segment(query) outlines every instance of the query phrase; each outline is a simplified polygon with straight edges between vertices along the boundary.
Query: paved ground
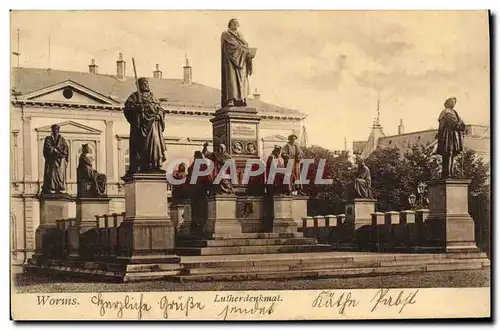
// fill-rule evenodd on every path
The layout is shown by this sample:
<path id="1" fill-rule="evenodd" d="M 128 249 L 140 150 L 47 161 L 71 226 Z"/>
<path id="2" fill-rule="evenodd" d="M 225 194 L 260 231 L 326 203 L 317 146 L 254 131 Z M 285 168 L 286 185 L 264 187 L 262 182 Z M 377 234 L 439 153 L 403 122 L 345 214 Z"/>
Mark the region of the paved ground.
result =
<path id="1" fill-rule="evenodd" d="M 212 282 L 208 283 L 189 282 L 185 283 L 162 281 L 154 281 L 122 284 L 116 283 L 91 282 L 80 280 L 28 275 L 24 274 L 15 274 L 14 280 L 15 290 L 19 292 L 28 292 L 32 293 L 43 292 L 92 292 L 135 291 L 195 291 L 248 290 L 295 290 L 318 289 L 346 289 L 383 288 L 387 287 L 396 288 L 454 287 L 490 287 L 490 270 L 474 270 L 472 271 L 446 271 L 419 273 L 400 275 L 389 275 L 373 277 L 350 278 L 308 279 L 277 281 Z"/>

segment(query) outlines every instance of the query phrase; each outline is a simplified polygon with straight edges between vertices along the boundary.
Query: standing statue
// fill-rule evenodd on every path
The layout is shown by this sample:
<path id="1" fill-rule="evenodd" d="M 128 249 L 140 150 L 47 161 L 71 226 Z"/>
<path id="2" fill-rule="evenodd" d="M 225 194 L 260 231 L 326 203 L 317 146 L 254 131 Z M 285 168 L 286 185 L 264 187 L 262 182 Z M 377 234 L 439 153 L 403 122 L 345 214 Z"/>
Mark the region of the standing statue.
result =
<path id="1" fill-rule="evenodd" d="M 147 78 L 138 78 L 138 87 L 140 95 L 136 92 L 132 93 L 125 102 L 124 114 L 130 125 L 130 135 L 129 144 L 130 160 L 129 173 L 143 172 L 148 171 L 162 171 L 162 165 L 166 160 L 165 154 L 166 147 L 163 135 L 165 128 L 165 112 L 150 90 Z"/>
<path id="2" fill-rule="evenodd" d="M 365 198 L 374 199 L 371 187 L 371 178 L 370 169 L 366 165 L 363 159 L 360 159 L 358 166 L 358 171 L 353 185 L 355 198 Z"/>
<path id="3" fill-rule="evenodd" d="M 300 179 L 300 162 L 303 156 L 302 151 L 298 144 L 296 143 L 297 137 L 294 133 L 288 137 L 288 141 L 286 145 L 282 149 L 282 156 L 287 167 L 289 162 L 293 162 L 291 178 L 289 184 L 289 191 L 297 193 L 301 195 L 305 195 L 303 190 L 302 183 L 295 184 L 295 181 Z"/>
<path id="4" fill-rule="evenodd" d="M 286 185 L 284 181 L 285 173 L 276 173 L 273 182 L 266 182 L 266 191 L 268 195 L 283 195 L 289 193 L 288 189 L 290 185 Z M 285 168 L 285 163 L 281 155 L 281 151 L 283 147 L 276 145 L 271 153 L 268 157 L 266 163 L 266 168 L 265 177 L 268 181 L 270 172 L 273 167 L 278 168 Z"/>
<path id="5" fill-rule="evenodd" d="M 57 124 L 51 126 L 52 134 L 45 138 L 43 148 L 43 155 L 45 159 L 44 176 L 42 189 L 42 193 L 48 194 L 65 192 L 66 178 L 66 171 L 68 160 L 69 149 L 66 141 L 59 132 L 60 128 Z"/>
<path id="6" fill-rule="evenodd" d="M 205 157 L 213 162 L 214 169 L 212 173 L 211 179 L 212 183 L 216 178 L 226 162 L 231 161 L 231 157 L 227 151 L 225 144 L 220 144 L 214 152 L 209 152 L 207 148 L 209 143 L 205 143 L 203 147 L 202 153 Z M 211 189 L 211 195 L 224 194 L 234 194 L 234 191 L 230 175 L 230 168 L 228 168 L 226 173 L 222 174 L 220 184 L 216 185 L 212 184 Z"/>
<path id="7" fill-rule="evenodd" d="M 90 150 L 88 144 L 83 144 L 82 148 L 82 152 L 79 158 L 79 161 L 77 169 L 77 196 L 82 197 L 101 197 L 106 196 L 106 190 L 107 178 L 105 174 L 99 173 L 92 167 L 92 162 L 89 156 Z"/>
<path id="8" fill-rule="evenodd" d="M 453 97 L 446 100 L 444 104 L 445 108 L 441 113 L 439 117 L 439 128 L 436 136 L 437 140 L 437 154 L 441 154 L 443 161 L 442 173 L 441 178 L 449 178 L 454 176 L 454 158 L 463 151 L 463 134 L 466 128 L 464 122 L 462 121 L 454 107 L 457 101 L 455 97 Z"/>
<path id="9" fill-rule="evenodd" d="M 228 24 L 228 28 L 221 36 L 221 88 L 222 92 L 221 103 L 222 107 L 231 106 L 246 106 L 246 99 L 250 92 L 248 76 L 252 74 L 252 60 L 255 56 L 256 48 L 249 48 L 247 43 L 242 34 L 238 31 L 239 23 L 237 19 L 231 19 Z"/>

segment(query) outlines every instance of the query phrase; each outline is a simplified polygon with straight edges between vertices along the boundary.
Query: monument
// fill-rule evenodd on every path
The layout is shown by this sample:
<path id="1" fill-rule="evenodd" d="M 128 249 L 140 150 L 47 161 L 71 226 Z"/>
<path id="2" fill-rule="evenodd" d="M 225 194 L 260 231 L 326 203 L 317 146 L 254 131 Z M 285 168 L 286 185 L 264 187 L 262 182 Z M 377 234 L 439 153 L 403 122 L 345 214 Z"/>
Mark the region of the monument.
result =
<path id="1" fill-rule="evenodd" d="M 147 78 L 136 79 L 137 91 L 130 95 L 125 104 L 124 114 L 130 125 L 130 167 L 128 173 L 122 178 L 125 182 L 125 216 L 119 231 L 119 239 L 121 243 L 121 250 L 118 257 L 126 263 L 147 263 L 153 260 L 170 263 L 178 261 L 178 257 L 171 254 L 175 246 L 175 229 L 169 216 L 167 197 L 167 183 L 166 173 L 162 168 L 162 163 L 166 160 L 165 153 L 166 149 L 163 136 L 165 128 L 165 112 L 150 90 Z"/>
<path id="2" fill-rule="evenodd" d="M 439 116 L 439 129 L 436 137 L 438 142 L 437 153 L 443 157 L 441 179 L 428 182 L 429 192 L 429 214 L 427 221 L 430 231 L 429 241 L 432 245 L 449 252 L 474 252 L 479 251 L 475 242 L 475 227 L 474 222 L 468 212 L 468 188 L 470 180 L 457 178 L 454 169 L 455 157 L 463 151 L 463 133 L 465 129 L 465 125 L 454 108 L 457 102 L 457 98 L 453 97 L 446 100 L 444 104 L 445 108 Z"/>
<path id="3" fill-rule="evenodd" d="M 68 144 L 64 138 L 60 133 L 60 127 L 55 124 L 51 126 L 52 133 L 45 138 L 43 146 L 43 156 L 45 161 L 43 183 L 39 197 L 40 201 L 40 224 L 36 230 L 35 236 L 36 248 L 34 259 L 37 260 L 53 257 L 56 253 L 57 248 L 55 245 L 56 239 L 54 236 L 56 233 L 56 220 L 64 218 L 69 218 L 69 207 L 72 202 L 71 196 L 66 193 L 66 177 L 69 149 Z"/>
<path id="4" fill-rule="evenodd" d="M 228 29 L 221 34 L 221 108 L 215 112 L 215 117 L 211 119 L 213 127 L 213 142 L 215 151 L 222 144 L 226 145 L 228 154 L 235 160 L 237 176 L 241 178 L 247 159 L 259 159 L 258 139 L 258 127 L 260 119 L 255 108 L 247 107 L 247 98 L 250 93 L 249 78 L 253 70 L 253 62 L 256 52 L 256 48 L 250 48 L 243 36 L 238 30 L 239 24 L 238 19 L 230 19 Z M 244 186 L 238 185 L 234 187 L 238 194 L 244 193 Z"/>
<path id="5" fill-rule="evenodd" d="M 342 238 L 348 241 L 352 241 L 352 237 L 356 237 L 356 232 L 363 227 L 370 226 L 372 223 L 372 215 L 375 211 L 375 206 L 376 200 L 373 195 L 371 184 L 371 175 L 370 170 L 361 157 L 357 160 L 358 166 L 356 176 L 348 190 L 348 195 L 350 199 L 346 204 L 345 209 L 346 219 L 345 224 L 343 224 Z"/>
<path id="6" fill-rule="evenodd" d="M 88 144 L 82 145 L 82 152 L 80 156 L 77 171 L 77 187 L 76 210 L 76 220 L 73 226 L 68 230 L 69 238 L 70 252 L 69 257 L 76 259 L 87 252 L 91 250 L 94 239 L 93 233 L 90 230 L 95 228 L 95 214 L 101 215 L 109 213 L 109 204 L 110 198 L 107 197 L 106 192 L 107 177 L 93 168 L 92 161 Z"/>
<path id="7" fill-rule="evenodd" d="M 281 153 L 286 167 L 290 161 L 293 163 L 292 168 L 292 174 L 290 180 L 288 184 L 289 186 L 288 191 L 294 194 L 305 195 L 302 184 L 301 182 L 297 183 L 300 178 L 300 162 L 302 158 L 302 150 L 296 142 L 298 135 L 292 134 L 288 136 L 288 142 L 284 146 Z"/>

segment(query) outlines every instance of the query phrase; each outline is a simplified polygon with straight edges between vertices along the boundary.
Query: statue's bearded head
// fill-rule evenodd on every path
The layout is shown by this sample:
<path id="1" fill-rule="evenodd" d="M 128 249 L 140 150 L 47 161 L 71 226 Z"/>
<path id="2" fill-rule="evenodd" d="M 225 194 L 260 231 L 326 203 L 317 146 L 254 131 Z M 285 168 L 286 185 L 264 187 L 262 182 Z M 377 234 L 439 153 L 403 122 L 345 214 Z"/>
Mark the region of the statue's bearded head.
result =
<path id="1" fill-rule="evenodd" d="M 149 83 L 147 78 L 143 77 L 142 77 L 138 79 L 139 90 L 142 92 L 148 92 L 150 91 L 149 87 Z"/>
<path id="2" fill-rule="evenodd" d="M 218 148 L 218 152 L 221 154 L 225 154 L 226 152 L 226 146 L 224 144 L 220 144 Z"/>
<path id="3" fill-rule="evenodd" d="M 60 127 L 56 124 L 55 124 L 51 126 L 51 130 L 53 135 L 58 135 L 60 130 Z"/>
<path id="4" fill-rule="evenodd" d="M 228 28 L 233 31 L 237 31 L 239 26 L 239 21 L 235 18 L 234 18 L 230 20 L 228 24 Z"/>
<path id="5" fill-rule="evenodd" d="M 457 100 L 455 97 L 454 97 L 447 99 L 444 104 L 445 108 L 453 109 L 456 104 Z"/>
<path id="6" fill-rule="evenodd" d="M 297 140 L 297 136 L 294 134 L 290 134 L 288 138 L 289 142 L 293 143 L 294 142 Z"/>

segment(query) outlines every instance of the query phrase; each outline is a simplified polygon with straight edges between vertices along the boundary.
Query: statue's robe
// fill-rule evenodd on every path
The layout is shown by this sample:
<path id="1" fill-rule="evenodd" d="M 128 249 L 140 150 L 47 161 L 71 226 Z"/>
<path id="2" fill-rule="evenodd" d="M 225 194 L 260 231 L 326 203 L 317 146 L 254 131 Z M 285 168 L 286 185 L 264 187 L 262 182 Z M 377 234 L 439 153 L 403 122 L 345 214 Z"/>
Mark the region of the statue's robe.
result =
<path id="1" fill-rule="evenodd" d="M 204 156 L 213 162 L 214 169 L 213 170 L 210 178 L 211 182 L 214 182 L 220 172 L 226 161 L 230 161 L 231 159 L 230 155 L 227 152 L 221 153 L 217 151 L 215 152 L 208 152 L 208 150 L 204 150 Z M 217 194 L 223 193 L 228 194 L 232 194 L 234 192 L 231 180 L 231 176 L 230 167 L 228 167 L 225 173 L 221 174 L 221 179 L 219 184 L 217 185 L 212 184 L 212 193 Z"/>
<path id="2" fill-rule="evenodd" d="M 439 127 L 437 135 L 438 146 L 437 147 L 437 154 L 444 156 L 452 155 L 456 155 L 463 151 L 463 137 L 462 135 L 465 130 L 465 124 L 454 109 L 445 108 L 441 113 L 439 117 Z"/>
<path id="3" fill-rule="evenodd" d="M 137 91 L 130 95 L 125 104 L 124 114 L 127 120 L 130 124 L 130 137 L 129 144 L 130 168 L 129 170 L 132 174 L 138 170 L 142 171 L 150 169 L 157 169 L 161 168 L 162 163 L 166 161 L 165 153 L 166 147 L 163 135 L 165 128 L 165 114 L 151 92 L 141 92 L 141 104 L 139 104 Z"/>
<path id="4" fill-rule="evenodd" d="M 272 154 L 268 156 L 266 163 L 265 180 L 266 178 L 266 190 L 268 194 L 275 195 L 283 194 L 288 192 L 289 185 L 284 182 L 285 174 L 283 173 L 276 173 L 273 181 L 269 183 L 269 174 L 272 168 L 285 168 L 285 163 L 282 157 Z"/>
<path id="5" fill-rule="evenodd" d="M 105 174 L 98 173 L 92 166 L 92 163 L 89 157 L 84 153 L 82 153 L 79 158 L 79 161 L 77 169 L 78 195 L 83 196 L 93 197 L 97 197 L 105 195 L 106 191 L 106 187 L 107 179 Z"/>
<path id="6" fill-rule="evenodd" d="M 291 192 L 297 189 L 302 190 L 302 183 L 295 185 L 295 180 L 300 180 L 300 161 L 303 157 L 301 149 L 298 144 L 294 143 L 288 143 L 282 148 L 282 152 L 281 154 L 285 162 L 285 165 L 288 165 L 288 162 L 293 162 L 291 178 L 289 184 Z"/>
<path id="7" fill-rule="evenodd" d="M 369 168 L 365 165 L 360 167 L 357 176 L 354 181 L 354 190 L 356 197 L 361 198 L 368 198 L 373 199 L 373 196 L 371 188 L 371 177 Z"/>
<path id="8" fill-rule="evenodd" d="M 187 181 L 187 179 L 188 173 L 179 171 L 180 170 L 175 170 L 172 175 L 174 179 L 179 180 L 186 178 L 186 180 L 184 184 L 174 184 L 172 187 L 172 199 L 179 202 L 187 197 L 186 191 L 186 187 L 188 187 L 189 181 Z"/>
<path id="9" fill-rule="evenodd" d="M 249 52 L 248 45 L 241 33 L 228 30 L 221 34 L 221 78 L 222 98 L 221 100 L 222 106 L 226 106 L 229 101 L 244 101 L 250 93 L 248 78 L 252 73 L 252 59 L 248 57 Z"/>
<path id="10" fill-rule="evenodd" d="M 68 160 L 68 145 L 65 139 L 59 134 L 55 136 L 51 135 L 46 137 L 43 146 L 43 155 L 45 159 L 44 176 L 42 191 L 46 193 L 65 191 L 66 177 L 66 171 Z"/>

